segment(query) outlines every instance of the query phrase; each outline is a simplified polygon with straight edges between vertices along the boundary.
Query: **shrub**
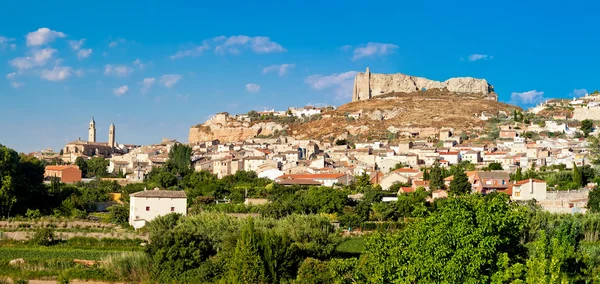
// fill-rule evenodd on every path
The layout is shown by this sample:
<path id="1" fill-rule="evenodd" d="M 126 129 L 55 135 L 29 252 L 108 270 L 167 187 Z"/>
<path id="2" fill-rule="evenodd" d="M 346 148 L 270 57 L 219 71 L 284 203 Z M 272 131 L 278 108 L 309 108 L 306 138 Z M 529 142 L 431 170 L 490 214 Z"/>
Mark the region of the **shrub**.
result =
<path id="1" fill-rule="evenodd" d="M 125 279 L 132 282 L 139 283 L 150 279 L 151 258 L 146 254 L 141 252 L 126 252 L 119 255 L 110 256 L 102 262 L 102 267 L 107 271 L 113 272 L 121 279 Z"/>
<path id="2" fill-rule="evenodd" d="M 41 216 L 41 212 L 37 209 L 34 210 L 28 209 L 27 208 L 26 217 L 33 220 L 34 219 L 39 219 Z"/>
<path id="3" fill-rule="evenodd" d="M 47 246 L 52 245 L 55 241 L 55 235 L 53 230 L 49 228 L 42 228 L 37 231 L 34 235 L 31 241 L 35 244 L 40 245 Z"/>

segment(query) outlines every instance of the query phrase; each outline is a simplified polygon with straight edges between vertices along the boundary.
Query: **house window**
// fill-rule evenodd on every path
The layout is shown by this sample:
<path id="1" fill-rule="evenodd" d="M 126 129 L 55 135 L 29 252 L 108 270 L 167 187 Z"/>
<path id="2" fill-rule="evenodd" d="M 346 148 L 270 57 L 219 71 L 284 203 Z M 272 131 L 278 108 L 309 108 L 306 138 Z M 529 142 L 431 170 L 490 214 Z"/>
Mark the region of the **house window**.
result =
<path id="1" fill-rule="evenodd" d="M 146 206 L 146 211 L 150 211 L 150 207 L 148 206 Z"/>
<path id="2" fill-rule="evenodd" d="M 515 197 L 520 197 L 520 192 L 516 192 L 514 193 Z"/>
<path id="3" fill-rule="evenodd" d="M 505 185 L 506 181 L 504 180 L 502 180 L 502 185 Z"/>
<path id="4" fill-rule="evenodd" d="M 171 212 L 174 212 L 175 211 L 175 207 L 171 207 Z"/>

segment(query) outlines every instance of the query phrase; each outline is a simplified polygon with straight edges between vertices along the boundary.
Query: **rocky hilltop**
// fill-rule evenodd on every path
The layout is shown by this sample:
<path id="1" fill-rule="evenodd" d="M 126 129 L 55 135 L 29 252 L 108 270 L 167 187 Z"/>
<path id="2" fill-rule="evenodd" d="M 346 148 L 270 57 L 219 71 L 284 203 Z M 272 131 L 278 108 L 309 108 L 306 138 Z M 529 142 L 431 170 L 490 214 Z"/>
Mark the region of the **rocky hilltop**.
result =
<path id="1" fill-rule="evenodd" d="M 275 137 L 288 135 L 300 139 L 321 139 L 325 141 L 333 141 L 337 139 L 366 140 L 373 139 L 391 140 L 412 137 L 437 137 L 441 129 L 451 129 L 457 132 L 485 132 L 487 120 L 494 117 L 511 115 L 514 109 L 521 110 L 518 107 L 488 99 L 488 95 L 481 93 L 472 94 L 451 92 L 446 89 L 433 89 L 424 91 L 405 93 L 392 93 L 375 97 L 371 99 L 352 102 L 314 116 L 297 118 L 288 116 L 263 115 L 253 118 L 247 115 L 232 116 L 226 113 L 219 114 L 202 124 L 190 128 L 189 142 L 193 143 L 218 139 L 222 142 L 232 142 L 257 137 Z"/>
<path id="2" fill-rule="evenodd" d="M 231 142 L 244 140 L 255 137 L 259 135 L 272 135 L 276 132 L 284 130 L 287 126 L 273 122 L 263 122 L 253 123 L 249 117 L 245 116 L 232 116 L 226 112 L 217 114 L 202 124 L 191 127 L 189 134 L 189 143 L 195 143 L 201 141 L 207 141 L 218 140 L 222 142 Z"/>
<path id="3" fill-rule="evenodd" d="M 497 96 L 494 92 L 494 88 L 484 79 L 479 79 L 468 77 L 464 77 L 452 78 L 442 82 L 420 77 L 411 76 L 399 73 L 395 74 L 379 74 L 371 73 L 368 67 L 364 73 L 358 73 L 355 77 L 353 91 L 353 101 L 367 100 L 379 96 L 391 93 L 410 93 L 425 90 L 430 90 L 435 89 L 446 90 L 452 93 L 467 94 L 476 93 L 484 95 L 485 99 L 497 100 Z"/>

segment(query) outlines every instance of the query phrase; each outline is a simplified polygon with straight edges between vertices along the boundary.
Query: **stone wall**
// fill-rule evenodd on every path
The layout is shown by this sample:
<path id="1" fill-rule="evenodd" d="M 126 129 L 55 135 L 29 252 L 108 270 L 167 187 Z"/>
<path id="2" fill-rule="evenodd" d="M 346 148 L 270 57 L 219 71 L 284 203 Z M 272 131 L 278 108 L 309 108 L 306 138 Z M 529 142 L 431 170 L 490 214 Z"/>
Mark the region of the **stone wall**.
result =
<path id="1" fill-rule="evenodd" d="M 598 107 L 589 108 L 585 107 L 581 107 L 583 108 L 575 108 L 574 110 L 572 119 L 575 120 L 583 120 L 587 119 L 594 120 L 600 120 L 600 108 Z"/>
<path id="2" fill-rule="evenodd" d="M 451 92 L 460 93 L 479 93 L 492 99 L 497 100 L 497 96 L 494 92 L 494 88 L 484 79 L 479 79 L 468 77 L 451 78 L 443 82 L 432 80 L 425 78 L 411 76 L 399 73 L 395 74 L 372 74 L 368 67 L 365 73 L 358 73 L 355 77 L 353 92 L 353 101 L 366 100 L 378 96 L 394 92 L 413 93 L 425 89 L 446 89 Z"/>

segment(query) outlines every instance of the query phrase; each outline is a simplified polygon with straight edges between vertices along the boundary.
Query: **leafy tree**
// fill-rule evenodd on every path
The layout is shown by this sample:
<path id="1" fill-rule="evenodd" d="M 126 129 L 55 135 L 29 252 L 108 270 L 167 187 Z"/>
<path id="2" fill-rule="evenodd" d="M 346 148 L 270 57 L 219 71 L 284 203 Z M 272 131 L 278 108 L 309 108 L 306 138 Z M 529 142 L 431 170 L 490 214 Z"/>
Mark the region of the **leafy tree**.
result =
<path id="1" fill-rule="evenodd" d="M 183 177 L 191 171 L 191 164 L 192 148 L 186 145 L 180 144 L 175 144 L 170 150 L 168 155 L 169 157 L 165 165 L 166 170 L 170 172 L 175 175 L 179 175 Z"/>
<path id="2" fill-rule="evenodd" d="M 422 206 L 428 206 L 426 199 L 428 197 L 429 193 L 425 191 L 423 187 L 419 187 L 416 191 L 407 193 L 398 194 L 398 201 L 396 202 L 396 206 L 398 217 L 417 217 L 416 209 Z"/>
<path id="3" fill-rule="evenodd" d="M 402 163 L 400 162 L 398 163 L 397 163 L 393 166 L 395 167 L 390 168 L 390 172 L 404 167 L 406 166 Z"/>
<path id="4" fill-rule="evenodd" d="M 591 120 L 587 119 L 586 119 L 581 122 L 581 126 L 580 129 L 583 133 L 585 137 L 588 137 L 589 135 L 593 130 L 593 123 Z"/>
<path id="5" fill-rule="evenodd" d="M 109 219 L 111 223 L 122 226 L 126 226 L 128 225 L 129 217 L 129 206 L 130 205 L 127 204 L 123 205 L 114 205 L 108 208 L 109 214 Z"/>
<path id="6" fill-rule="evenodd" d="M 444 178 L 442 174 L 442 170 L 441 169 L 438 161 L 435 161 L 435 162 L 431 170 L 429 179 L 430 181 L 430 189 L 432 190 L 443 189 L 444 187 Z"/>
<path id="7" fill-rule="evenodd" d="M 523 180 L 522 169 L 521 167 L 518 167 L 514 176 L 513 180 L 515 181 L 519 181 Z"/>
<path id="8" fill-rule="evenodd" d="M 294 283 L 301 284 L 320 284 L 333 283 L 334 278 L 333 280 L 330 270 L 329 270 L 326 262 L 317 259 L 311 258 L 306 258 L 298 270 L 298 275 Z"/>
<path id="9" fill-rule="evenodd" d="M 238 241 L 233 254 L 227 264 L 228 266 L 226 274 L 227 283 L 266 283 L 267 277 L 265 269 L 265 265 L 259 254 L 259 238 L 254 229 L 254 223 L 251 219 L 244 228 Z"/>
<path id="10" fill-rule="evenodd" d="M 35 244 L 40 245 L 47 246 L 51 245 L 56 241 L 55 237 L 54 232 L 51 228 L 42 228 L 37 231 L 34 235 L 31 241 Z"/>
<path id="11" fill-rule="evenodd" d="M 491 171 L 494 170 L 503 170 L 503 168 L 501 164 L 497 162 L 493 162 L 488 165 L 487 170 Z"/>
<path id="12" fill-rule="evenodd" d="M 87 161 L 87 165 L 88 177 L 104 177 L 108 175 L 107 168 L 109 166 L 109 162 L 108 160 L 103 158 L 104 157 L 93 157 Z"/>
<path id="13" fill-rule="evenodd" d="M 456 171 L 451 182 L 450 181 L 449 189 L 449 193 L 453 195 L 460 195 L 469 194 L 471 191 L 471 185 L 465 172 L 461 170 L 457 171 Z"/>
<path id="14" fill-rule="evenodd" d="M 600 190 L 597 185 L 591 190 L 590 191 L 588 196 L 587 209 L 591 211 L 589 212 L 596 213 L 600 213 Z"/>
<path id="15" fill-rule="evenodd" d="M 367 275 L 369 283 L 464 283 L 489 282 L 496 273 L 502 272 L 503 266 L 500 260 L 504 259 L 510 266 L 524 257 L 526 250 L 520 240 L 521 229 L 524 225 L 525 217 L 522 211 L 514 210 L 507 195 L 493 193 L 485 196 L 473 195 L 450 198 L 439 204 L 437 210 L 419 222 L 411 223 L 405 230 L 371 234 L 367 241 L 366 254 L 369 260 L 366 269 L 372 272 Z"/>
<path id="16" fill-rule="evenodd" d="M 8 216 L 11 212 L 24 214 L 27 209 L 32 209 L 45 207 L 47 200 L 46 196 L 47 192 L 46 188 L 43 184 L 44 167 L 41 161 L 33 157 L 17 154 L 17 152 L 0 144 L 0 212 L 1 216 Z"/>
<path id="17" fill-rule="evenodd" d="M 356 183 L 356 187 L 359 188 L 370 188 L 371 184 L 371 179 L 370 175 L 365 172 L 364 172 L 357 178 Z"/>
<path id="18" fill-rule="evenodd" d="M 430 173 L 427 167 L 426 166 L 423 170 L 423 180 L 427 181 L 430 180 Z"/>
<path id="19" fill-rule="evenodd" d="M 75 161 L 75 165 L 77 165 L 82 172 L 82 176 L 85 177 L 87 176 L 88 172 L 88 167 L 87 163 L 83 157 L 79 156 L 81 157 L 77 157 Z"/>
<path id="20" fill-rule="evenodd" d="M 573 163 L 572 176 L 573 183 L 576 184 L 579 188 L 582 184 L 583 178 L 582 174 L 580 170 L 575 163 Z"/>

